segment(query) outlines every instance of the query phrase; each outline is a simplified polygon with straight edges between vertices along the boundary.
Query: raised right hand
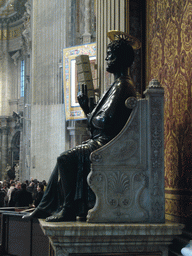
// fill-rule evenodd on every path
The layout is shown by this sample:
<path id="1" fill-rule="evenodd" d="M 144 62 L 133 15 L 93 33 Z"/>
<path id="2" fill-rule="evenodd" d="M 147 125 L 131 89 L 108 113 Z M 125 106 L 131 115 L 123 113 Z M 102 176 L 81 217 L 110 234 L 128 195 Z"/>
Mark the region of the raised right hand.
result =
<path id="1" fill-rule="evenodd" d="M 88 98 L 87 89 L 87 85 L 83 84 L 82 84 L 77 96 L 78 101 L 80 105 L 80 106 L 86 115 L 89 113 Z"/>

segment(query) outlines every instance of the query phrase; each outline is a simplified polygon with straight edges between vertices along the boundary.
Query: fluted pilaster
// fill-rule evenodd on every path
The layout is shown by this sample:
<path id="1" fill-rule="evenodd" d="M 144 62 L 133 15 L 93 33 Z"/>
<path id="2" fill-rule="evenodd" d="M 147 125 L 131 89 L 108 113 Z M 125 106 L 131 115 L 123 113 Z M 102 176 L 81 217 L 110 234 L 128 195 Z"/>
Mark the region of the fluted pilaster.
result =
<path id="1" fill-rule="evenodd" d="M 69 1 L 58 0 L 60 1 L 33 0 L 32 27 L 32 48 L 31 85 L 32 93 L 31 116 L 31 164 L 35 158 L 35 163 L 30 165 L 30 177 L 41 179 L 48 179 L 53 168 L 57 157 L 65 148 L 65 120 L 63 100 L 62 69 L 62 49 L 66 47 L 66 42 L 67 38 L 66 33 L 68 13 L 66 7 Z"/>
<path id="2" fill-rule="evenodd" d="M 106 52 L 106 48 L 109 41 L 107 38 L 107 32 L 110 30 L 120 30 L 126 32 L 130 31 L 129 30 L 129 24 L 128 20 L 129 16 L 129 1 L 125 0 L 107 0 L 105 1 L 101 0 L 97 0 L 97 52 L 98 74 L 98 85 L 102 94 L 106 89 L 111 82 L 112 80 L 111 75 L 110 77 L 106 76 L 106 65 L 105 60 Z"/>
<path id="3" fill-rule="evenodd" d="M 8 127 L 5 127 L 1 128 L 1 142 L 2 140 L 1 149 L 1 168 L 2 172 L 1 174 L 1 178 L 3 178 L 5 174 L 4 172 L 6 168 L 7 164 L 8 154 Z"/>

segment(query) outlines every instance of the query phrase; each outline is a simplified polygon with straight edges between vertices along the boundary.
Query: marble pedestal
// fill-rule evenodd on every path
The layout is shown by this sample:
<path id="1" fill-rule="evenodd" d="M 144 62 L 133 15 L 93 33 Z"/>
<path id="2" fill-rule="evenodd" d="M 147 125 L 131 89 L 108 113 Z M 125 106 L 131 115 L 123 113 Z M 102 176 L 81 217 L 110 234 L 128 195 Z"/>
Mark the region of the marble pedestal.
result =
<path id="1" fill-rule="evenodd" d="M 83 255 L 93 255 L 97 252 L 97 255 L 114 255 L 121 256 L 119 255 L 134 256 L 168 256 L 168 247 L 175 235 L 181 234 L 184 227 L 184 225 L 175 223 L 155 224 L 97 224 L 82 222 L 71 222 L 49 223 L 39 219 L 44 234 L 48 236 L 53 248 L 55 252 L 54 256 Z"/>

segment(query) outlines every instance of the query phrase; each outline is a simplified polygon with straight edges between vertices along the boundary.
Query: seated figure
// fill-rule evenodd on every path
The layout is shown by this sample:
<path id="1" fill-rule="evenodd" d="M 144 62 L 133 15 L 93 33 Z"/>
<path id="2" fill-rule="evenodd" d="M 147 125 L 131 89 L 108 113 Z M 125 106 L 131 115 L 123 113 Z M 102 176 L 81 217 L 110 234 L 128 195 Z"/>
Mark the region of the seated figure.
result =
<path id="1" fill-rule="evenodd" d="M 90 153 L 106 144 L 118 134 L 123 128 L 132 111 L 125 106 L 125 100 L 129 97 L 136 97 L 136 92 L 131 78 L 128 74 L 128 67 L 130 67 L 134 59 L 134 52 L 133 48 L 140 48 L 140 42 L 135 38 L 122 32 L 116 31 L 117 32 L 112 31 L 107 34 L 112 41 L 107 48 L 107 55 L 105 60 L 107 61 L 107 71 L 114 74 L 115 81 L 114 82 L 98 102 L 94 109 L 90 109 L 89 101 L 86 88 L 82 90 L 78 96 L 78 100 L 80 105 L 87 117 L 88 125 L 91 134 L 91 138 L 80 145 L 73 148 L 63 153 L 57 158 L 57 162 L 50 178 L 44 195 L 39 205 L 32 213 L 23 216 L 23 218 L 29 218 L 33 217 L 40 218 L 46 218 L 47 222 L 71 221 L 75 220 L 78 214 L 76 202 L 84 196 L 83 191 L 83 187 L 90 170 Z"/>

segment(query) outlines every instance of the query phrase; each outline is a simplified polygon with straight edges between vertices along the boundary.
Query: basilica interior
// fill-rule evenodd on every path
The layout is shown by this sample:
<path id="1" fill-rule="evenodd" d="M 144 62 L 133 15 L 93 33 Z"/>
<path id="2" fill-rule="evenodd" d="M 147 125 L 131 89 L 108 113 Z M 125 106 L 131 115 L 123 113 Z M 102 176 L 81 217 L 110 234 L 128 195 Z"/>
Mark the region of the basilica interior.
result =
<path id="1" fill-rule="evenodd" d="M 15 168 L 16 176 L 20 181 L 35 179 L 48 181 L 58 156 L 64 151 L 80 143 L 89 137 L 86 127 L 86 117 L 79 114 L 78 104 L 74 95 L 76 90 L 68 89 L 68 84 L 72 85 L 72 63 L 76 55 L 87 54 L 91 56 L 91 67 L 93 79 L 94 92 L 97 98 L 105 92 L 114 79 L 107 71 L 105 62 L 106 48 L 109 41 L 106 35 L 109 30 L 118 30 L 126 32 L 139 39 L 142 46 L 135 54 L 135 60 L 129 71 L 136 88 L 138 98 L 144 98 L 144 92 L 152 79 L 157 79 L 164 89 L 164 160 L 164 167 L 165 189 L 165 214 L 166 220 L 185 224 L 189 237 L 192 239 L 192 130 L 192 21 L 192 0 L 70 0 L 0 0 L 0 180 L 6 179 L 8 170 Z"/>

